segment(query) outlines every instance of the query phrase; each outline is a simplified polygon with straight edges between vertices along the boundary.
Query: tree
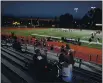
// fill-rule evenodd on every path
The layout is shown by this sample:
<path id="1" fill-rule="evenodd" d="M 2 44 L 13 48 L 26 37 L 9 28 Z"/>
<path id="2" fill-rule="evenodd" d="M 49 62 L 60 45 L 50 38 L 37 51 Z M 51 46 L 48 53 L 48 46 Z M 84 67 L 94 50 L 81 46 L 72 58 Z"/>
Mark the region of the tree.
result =
<path id="1" fill-rule="evenodd" d="M 58 27 L 59 18 L 56 16 L 55 15 L 54 21 L 55 27 Z"/>
<path id="2" fill-rule="evenodd" d="M 96 26 L 94 25 L 99 23 L 100 25 L 102 22 L 102 10 L 99 8 L 94 8 L 96 9 L 91 9 L 91 10 L 86 13 L 88 14 L 84 14 L 86 15 L 82 18 L 82 23 L 86 25 L 87 25 L 87 28 L 89 25 L 90 28 Z"/>
<path id="3" fill-rule="evenodd" d="M 73 16 L 71 14 L 65 13 L 67 14 L 62 15 L 59 17 L 60 21 L 59 26 L 60 24 L 60 27 L 64 28 L 62 27 L 67 28 L 71 27 L 73 19 Z"/>

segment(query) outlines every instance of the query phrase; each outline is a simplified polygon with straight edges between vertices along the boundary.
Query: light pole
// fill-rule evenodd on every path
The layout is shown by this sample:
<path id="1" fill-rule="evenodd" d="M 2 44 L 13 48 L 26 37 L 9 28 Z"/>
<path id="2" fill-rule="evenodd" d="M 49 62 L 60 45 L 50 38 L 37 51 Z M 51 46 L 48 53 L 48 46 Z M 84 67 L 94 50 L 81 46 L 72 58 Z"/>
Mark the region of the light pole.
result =
<path id="1" fill-rule="evenodd" d="M 31 20 L 31 25 L 33 25 L 32 22 L 32 17 Z"/>
<path id="2" fill-rule="evenodd" d="M 93 7 L 90 8 L 93 10 L 93 13 L 96 11 L 93 9 L 97 8 L 93 6 Z M 92 20 L 91 27 L 93 25 L 93 21 Z M 93 17 L 95 15 L 92 15 L 92 19 Z"/>
<path id="3" fill-rule="evenodd" d="M 97 7 L 92 7 L 91 8 L 93 11 L 94 12 L 96 11 L 94 9 Z"/>
<path id="4" fill-rule="evenodd" d="M 78 8 L 74 8 L 74 10 L 77 14 L 78 11 Z M 77 27 L 76 20 L 75 22 L 75 23 Z"/>

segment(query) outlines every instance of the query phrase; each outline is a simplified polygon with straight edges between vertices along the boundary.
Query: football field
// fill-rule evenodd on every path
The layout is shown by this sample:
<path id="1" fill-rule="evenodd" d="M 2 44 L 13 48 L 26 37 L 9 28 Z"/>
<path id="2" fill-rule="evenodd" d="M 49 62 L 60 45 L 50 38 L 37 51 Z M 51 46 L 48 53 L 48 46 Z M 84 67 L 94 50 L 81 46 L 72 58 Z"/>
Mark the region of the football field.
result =
<path id="1" fill-rule="evenodd" d="M 84 30 L 80 31 L 79 29 L 71 29 L 67 31 L 67 30 L 58 29 L 52 28 L 5 28 L 7 29 L 2 28 L 1 31 L 1 33 L 9 33 L 13 32 L 17 35 L 24 36 L 29 36 L 33 35 L 37 37 L 41 37 L 41 35 L 46 36 L 50 36 L 59 38 L 64 37 L 69 38 L 76 39 L 80 38 L 82 41 L 86 41 L 87 42 L 83 42 L 82 45 L 82 46 L 86 46 L 92 48 L 102 49 L 102 44 L 101 46 L 102 40 L 102 33 L 96 35 L 93 41 L 95 43 L 89 44 L 88 43 L 88 39 L 92 36 L 90 35 L 96 31 L 94 30 Z M 99 45 L 97 42 L 96 44 L 98 36 L 100 38 Z"/>

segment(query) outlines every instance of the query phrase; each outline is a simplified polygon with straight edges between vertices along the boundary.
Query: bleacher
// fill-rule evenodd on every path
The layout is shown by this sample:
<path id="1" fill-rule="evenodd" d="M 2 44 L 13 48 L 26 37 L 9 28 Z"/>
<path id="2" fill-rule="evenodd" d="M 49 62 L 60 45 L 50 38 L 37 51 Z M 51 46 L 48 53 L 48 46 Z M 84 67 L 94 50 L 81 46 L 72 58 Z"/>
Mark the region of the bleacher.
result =
<path id="1" fill-rule="evenodd" d="M 31 61 L 32 61 L 32 56 L 33 58 L 34 51 L 29 49 L 28 51 L 27 49 L 25 53 L 22 53 L 13 49 L 12 47 L 8 47 L 7 49 L 6 45 L 5 45 L 1 47 L 1 66 L 2 80 L 9 81 L 6 83 L 38 83 L 38 82 L 35 77 L 31 77 L 33 76 L 28 72 L 26 66 L 25 68 L 25 64 Z M 101 71 L 97 70 L 95 70 L 100 72 L 93 72 L 82 69 L 83 64 L 84 65 L 85 65 L 89 66 L 87 64 L 82 62 L 83 63 L 80 63 L 80 59 L 78 58 L 75 59 L 77 65 L 78 63 L 81 64 L 81 67 L 77 66 L 74 65 L 73 73 L 74 77 L 73 75 L 74 82 L 72 83 L 81 83 L 80 81 L 83 80 L 83 82 L 82 83 L 102 83 L 102 75 Z M 57 56 L 55 56 L 56 54 L 49 51 L 47 54 L 49 60 L 50 58 L 51 60 L 52 61 L 56 61 L 58 60 Z M 54 58 L 51 57 L 52 55 L 56 57 L 56 58 L 57 59 L 53 60 Z M 5 81 L 1 82 L 3 83 Z"/>

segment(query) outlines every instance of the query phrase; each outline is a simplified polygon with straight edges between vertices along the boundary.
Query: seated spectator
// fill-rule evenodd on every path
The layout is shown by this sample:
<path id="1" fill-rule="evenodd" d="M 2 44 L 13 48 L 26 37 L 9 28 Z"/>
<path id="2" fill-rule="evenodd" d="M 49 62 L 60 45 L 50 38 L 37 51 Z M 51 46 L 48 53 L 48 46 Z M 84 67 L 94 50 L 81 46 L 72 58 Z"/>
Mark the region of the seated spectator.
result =
<path id="1" fill-rule="evenodd" d="M 12 37 L 14 41 L 17 40 L 17 36 L 15 35 Z"/>
<path id="2" fill-rule="evenodd" d="M 11 32 L 11 36 L 12 38 L 16 35 L 15 34 L 14 32 Z"/>
<path id="3" fill-rule="evenodd" d="M 67 49 L 65 50 L 68 50 L 70 49 L 70 47 L 67 43 L 65 48 Z"/>
<path id="4" fill-rule="evenodd" d="M 20 41 L 19 43 L 17 40 L 14 40 L 13 47 L 15 50 L 21 51 L 22 48 L 21 47 Z"/>
<path id="5" fill-rule="evenodd" d="M 2 34 L 1 39 L 5 41 L 6 40 L 6 36 L 4 34 L 3 36 Z"/>
<path id="6" fill-rule="evenodd" d="M 41 54 L 39 49 L 37 49 L 36 48 L 35 53 L 33 57 L 33 60 L 34 64 L 37 68 L 37 69 L 42 71 L 44 67 L 47 63 L 47 59 L 44 55 L 43 57 L 42 54 Z"/>
<path id="7" fill-rule="evenodd" d="M 43 46 L 46 47 L 46 43 L 47 42 L 43 41 Z"/>
<path id="8" fill-rule="evenodd" d="M 65 52 L 65 49 L 63 45 L 61 47 L 61 52 Z"/>
<path id="9" fill-rule="evenodd" d="M 52 45 L 51 44 L 50 50 L 54 50 L 54 46 Z"/>
<path id="10" fill-rule="evenodd" d="M 21 42 L 24 43 L 24 39 L 25 38 L 21 37 Z"/>

